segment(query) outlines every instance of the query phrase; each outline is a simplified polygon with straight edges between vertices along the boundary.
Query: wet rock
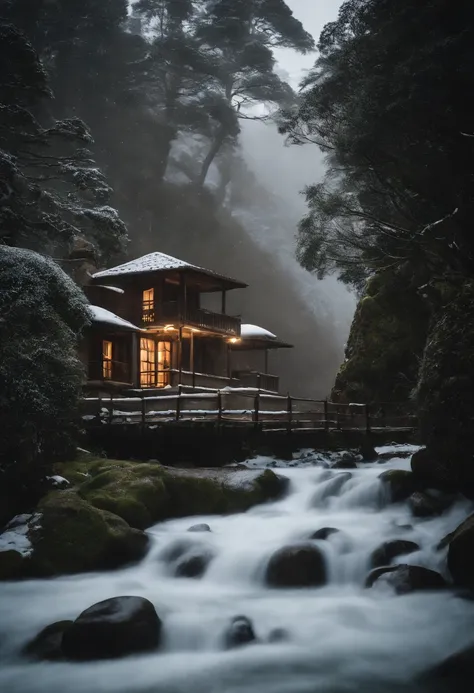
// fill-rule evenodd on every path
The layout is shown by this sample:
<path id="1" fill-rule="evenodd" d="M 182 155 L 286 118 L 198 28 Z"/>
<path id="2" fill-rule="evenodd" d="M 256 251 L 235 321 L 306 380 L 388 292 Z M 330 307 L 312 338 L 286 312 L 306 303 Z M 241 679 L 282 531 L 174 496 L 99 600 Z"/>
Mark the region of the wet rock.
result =
<path id="1" fill-rule="evenodd" d="M 184 556 L 178 563 L 175 570 L 175 577 L 200 578 L 204 574 L 213 556 L 210 552 L 205 553 L 196 553 Z"/>
<path id="2" fill-rule="evenodd" d="M 388 490 L 390 495 L 390 500 L 393 502 L 400 502 L 405 500 L 417 490 L 417 483 L 412 472 L 396 469 L 392 469 L 384 472 L 379 476 L 380 480 Z"/>
<path id="3" fill-rule="evenodd" d="M 183 557 L 187 553 L 197 548 L 198 545 L 190 539 L 188 540 L 179 540 L 171 543 L 160 553 L 159 558 L 167 562 L 174 562 Z"/>
<path id="4" fill-rule="evenodd" d="M 332 466 L 333 469 L 357 469 L 357 458 L 355 454 L 349 452 L 345 452 Z"/>
<path id="5" fill-rule="evenodd" d="M 286 629 L 282 628 L 274 628 L 268 635 L 268 643 L 275 643 L 286 642 L 290 640 L 290 633 Z"/>
<path id="6" fill-rule="evenodd" d="M 187 532 L 211 532 L 211 529 L 209 525 L 204 523 L 200 523 L 202 524 L 197 524 L 192 526 L 188 528 Z"/>
<path id="7" fill-rule="evenodd" d="M 447 583 L 439 573 L 420 566 L 402 565 L 380 567 L 370 572 L 365 583 L 366 587 L 372 587 L 380 581 L 392 587 L 396 594 L 401 595 L 416 591 L 429 590 L 439 590 L 447 587 Z"/>
<path id="8" fill-rule="evenodd" d="M 474 515 L 471 515 L 453 532 L 444 539 L 442 543 L 444 546 L 448 546 L 447 562 L 449 570 L 454 582 L 458 586 L 474 589 Z"/>
<path id="9" fill-rule="evenodd" d="M 408 504 L 412 513 L 416 517 L 424 518 L 436 516 L 441 514 L 450 506 L 452 501 L 448 497 L 436 494 L 433 492 L 421 492 L 417 491 L 410 496 L 408 500 Z"/>
<path id="10" fill-rule="evenodd" d="M 326 482 L 324 486 L 319 487 L 314 494 L 311 500 L 311 506 L 314 507 L 325 505 L 327 500 L 332 497 L 337 496 L 344 485 L 352 478 L 352 474 L 349 472 L 342 472 L 337 474 L 331 479 Z"/>
<path id="11" fill-rule="evenodd" d="M 474 645 L 471 646 L 450 656 L 428 671 L 423 673 L 419 678 L 419 683 L 426 685 L 429 691 L 453 691 L 456 693 L 471 693 L 473 688 L 474 674 Z"/>
<path id="12" fill-rule="evenodd" d="M 272 555 L 268 564 L 266 572 L 266 582 L 269 586 L 279 588 L 321 586 L 326 583 L 326 568 L 323 554 L 314 544 L 299 544 L 281 548 Z"/>
<path id="13" fill-rule="evenodd" d="M 256 637 L 252 623 L 246 616 L 235 616 L 233 619 L 224 637 L 225 647 L 229 649 L 241 646 L 256 641 Z"/>
<path id="14" fill-rule="evenodd" d="M 374 447 L 369 440 L 365 440 L 360 446 L 358 451 L 362 458 L 362 461 L 367 462 L 372 462 L 378 459 L 378 455 Z"/>
<path id="15" fill-rule="evenodd" d="M 375 569 L 383 566 L 387 566 L 391 563 L 393 559 L 401 555 L 406 555 L 414 552 L 420 549 L 419 545 L 414 542 L 401 539 L 397 539 L 385 542 L 378 547 L 371 555 L 371 564 Z"/>
<path id="16" fill-rule="evenodd" d="M 65 656 L 69 659 L 81 661 L 116 658 L 128 655 L 155 650 L 160 642 L 161 622 L 152 603 L 142 597 L 124 596 L 102 601 L 85 610 L 64 633 L 62 641 L 62 649 Z"/>
<path id="17" fill-rule="evenodd" d="M 330 536 L 336 533 L 340 532 L 340 530 L 336 528 L 330 527 L 323 527 L 312 534 L 309 538 L 313 540 L 326 540 Z"/>
<path id="18" fill-rule="evenodd" d="M 61 645 L 62 645 L 63 634 L 72 626 L 73 621 L 66 620 L 51 624 L 38 633 L 34 639 L 25 646 L 23 653 L 27 658 L 43 661 L 55 661 L 63 659 L 64 657 Z"/>

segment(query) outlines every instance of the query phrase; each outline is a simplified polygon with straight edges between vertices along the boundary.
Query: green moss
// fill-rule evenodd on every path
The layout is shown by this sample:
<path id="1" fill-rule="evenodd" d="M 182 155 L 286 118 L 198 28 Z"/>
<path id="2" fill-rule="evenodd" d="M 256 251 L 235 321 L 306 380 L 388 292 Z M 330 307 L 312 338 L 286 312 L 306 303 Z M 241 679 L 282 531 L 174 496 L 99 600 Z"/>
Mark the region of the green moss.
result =
<path id="1" fill-rule="evenodd" d="M 392 470 L 388 470 L 382 473 L 379 478 L 389 489 L 392 502 L 399 502 L 405 500 L 419 488 L 417 481 L 413 473 L 405 470 L 394 469 Z"/>
<path id="2" fill-rule="evenodd" d="M 140 558 L 146 550 L 147 540 L 146 536 L 130 527 L 124 520 L 110 513 L 95 508 L 77 496 L 74 491 L 54 491 L 41 501 L 37 509 L 41 516 L 38 528 L 29 531 L 29 535 L 33 548 L 32 556 L 24 560 L 17 567 L 15 577 L 39 577 L 112 568 Z"/>
<path id="3" fill-rule="evenodd" d="M 419 294 L 416 286 L 411 286 L 407 277 L 388 272 L 376 274 L 369 282 L 364 297 L 360 300 L 353 320 L 345 354 L 346 358 L 338 373 L 332 395 L 333 401 L 352 402 L 409 402 L 411 393 L 416 383 L 419 361 L 425 344 L 430 316 L 430 311 L 426 302 Z"/>

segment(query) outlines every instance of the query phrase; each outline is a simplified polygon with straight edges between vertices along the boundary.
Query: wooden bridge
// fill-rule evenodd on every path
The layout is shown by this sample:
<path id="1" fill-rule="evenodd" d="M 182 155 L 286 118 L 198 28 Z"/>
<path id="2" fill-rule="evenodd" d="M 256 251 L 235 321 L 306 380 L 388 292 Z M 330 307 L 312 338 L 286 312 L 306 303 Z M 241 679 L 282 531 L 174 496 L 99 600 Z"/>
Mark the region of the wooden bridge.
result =
<path id="1" fill-rule="evenodd" d="M 138 427 L 149 430 L 163 427 L 178 426 L 195 427 L 205 425 L 219 428 L 243 428 L 262 432 L 337 431 L 357 431 L 369 433 L 377 431 L 414 431 L 417 426 L 416 417 L 406 414 L 406 404 L 392 403 L 372 405 L 356 403 L 342 404 L 324 400 L 317 400 L 270 394 L 252 388 L 226 389 L 217 391 L 189 392 L 179 387 L 177 392 L 155 395 L 149 391 L 140 391 L 134 396 L 85 398 L 82 420 L 86 429 L 108 427 L 116 425 Z"/>

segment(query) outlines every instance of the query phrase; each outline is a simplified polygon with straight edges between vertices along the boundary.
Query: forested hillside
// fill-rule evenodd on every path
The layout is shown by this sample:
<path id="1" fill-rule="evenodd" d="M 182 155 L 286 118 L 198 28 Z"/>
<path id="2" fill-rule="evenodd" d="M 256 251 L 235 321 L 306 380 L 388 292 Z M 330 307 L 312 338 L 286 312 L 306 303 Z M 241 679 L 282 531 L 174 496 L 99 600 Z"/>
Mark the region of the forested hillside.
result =
<path id="1" fill-rule="evenodd" d="M 474 200 L 472 164 L 474 144 L 472 107 L 468 98 L 473 86 L 472 58 L 474 8 L 468 3 L 448 4 L 439 0 L 397 3 L 386 0 L 350 0 L 342 5 L 338 19 L 325 27 L 318 42 L 319 55 L 314 68 L 304 83 L 299 108 L 287 111 L 280 127 L 295 144 L 314 143 L 324 152 L 329 167 L 325 181 L 307 187 L 308 213 L 299 225 L 298 254 L 302 264 L 322 277 L 335 272 L 362 295 L 334 392 L 337 398 L 364 401 L 404 400 L 407 406 L 419 407 L 424 438 L 431 443 L 433 454 L 443 448 L 445 460 L 471 458 L 474 411 L 471 400 L 474 344 L 472 340 L 472 284 L 474 277 L 474 244 L 472 226 Z"/>

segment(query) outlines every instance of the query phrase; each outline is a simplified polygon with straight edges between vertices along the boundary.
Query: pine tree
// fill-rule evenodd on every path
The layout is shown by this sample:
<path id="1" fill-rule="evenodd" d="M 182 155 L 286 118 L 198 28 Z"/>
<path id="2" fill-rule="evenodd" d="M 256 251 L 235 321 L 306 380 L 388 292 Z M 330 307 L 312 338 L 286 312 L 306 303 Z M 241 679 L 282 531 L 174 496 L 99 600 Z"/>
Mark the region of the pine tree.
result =
<path id="1" fill-rule="evenodd" d="M 32 46 L 14 26 L 3 24 L 0 28 L 0 61 L 3 67 L 0 79 L 0 239 L 4 244 L 28 247 L 60 257 L 67 256 L 76 238 L 81 235 L 93 242 L 99 258 L 106 258 L 122 250 L 126 241 L 126 228 L 116 212 L 108 203 L 112 191 L 92 157 L 89 147 L 93 140 L 82 119 L 72 118 L 56 121 L 42 117 L 42 103 L 51 97 L 47 75 Z"/>

